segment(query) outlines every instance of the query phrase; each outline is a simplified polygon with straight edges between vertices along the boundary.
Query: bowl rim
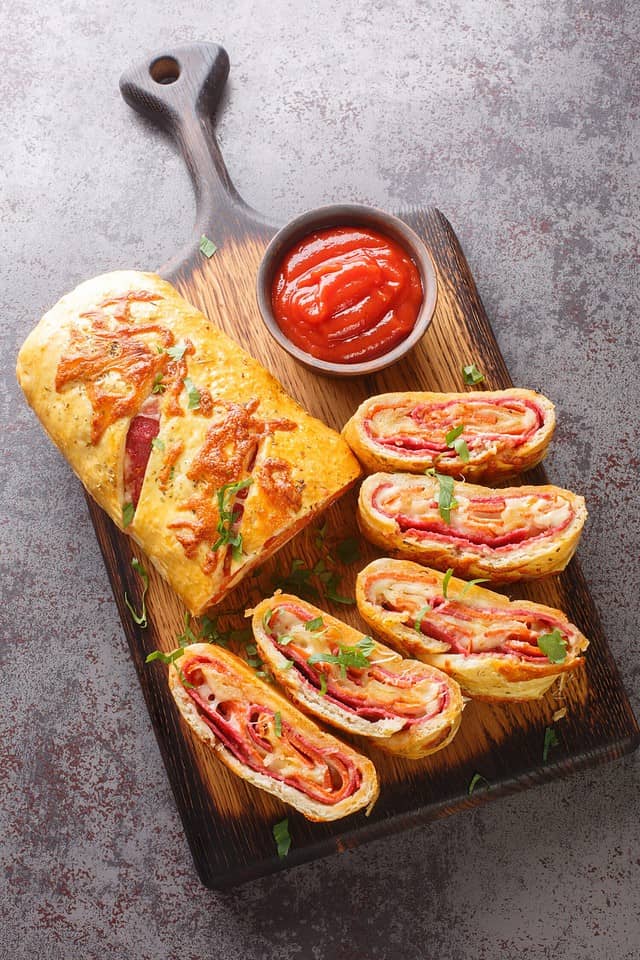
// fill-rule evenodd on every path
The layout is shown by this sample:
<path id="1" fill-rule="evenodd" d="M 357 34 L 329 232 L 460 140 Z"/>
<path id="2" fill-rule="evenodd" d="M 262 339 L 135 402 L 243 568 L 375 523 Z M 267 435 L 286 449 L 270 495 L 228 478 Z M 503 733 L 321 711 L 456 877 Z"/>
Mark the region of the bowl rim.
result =
<path id="1" fill-rule="evenodd" d="M 265 249 L 256 277 L 256 293 L 259 310 L 268 332 L 284 350 L 304 365 L 325 374 L 346 377 L 375 373 L 395 363 L 412 350 L 426 332 L 434 314 L 438 292 L 437 277 L 432 256 L 425 243 L 404 220 L 377 207 L 358 203 L 333 203 L 310 209 L 288 221 L 273 237 Z M 414 326 L 408 336 L 387 353 L 375 358 L 355 363 L 342 363 L 323 360 L 301 349 L 286 336 L 278 324 L 272 310 L 271 289 L 275 269 L 288 248 L 305 235 L 316 230 L 340 225 L 343 218 L 355 221 L 362 220 L 362 226 L 370 225 L 385 234 L 385 224 L 389 227 L 388 234 L 405 248 L 419 269 L 424 295 Z"/>

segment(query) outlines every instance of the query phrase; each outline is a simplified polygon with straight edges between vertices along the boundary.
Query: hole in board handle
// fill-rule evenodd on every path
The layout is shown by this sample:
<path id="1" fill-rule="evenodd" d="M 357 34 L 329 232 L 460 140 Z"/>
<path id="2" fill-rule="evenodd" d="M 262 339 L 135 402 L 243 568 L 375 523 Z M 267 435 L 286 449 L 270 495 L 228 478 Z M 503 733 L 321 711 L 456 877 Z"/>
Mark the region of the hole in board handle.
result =
<path id="1" fill-rule="evenodd" d="M 180 66 L 177 60 L 172 57 L 167 56 L 156 59 L 150 66 L 149 71 L 152 78 L 156 83 L 166 85 L 174 83 L 180 77 Z"/>

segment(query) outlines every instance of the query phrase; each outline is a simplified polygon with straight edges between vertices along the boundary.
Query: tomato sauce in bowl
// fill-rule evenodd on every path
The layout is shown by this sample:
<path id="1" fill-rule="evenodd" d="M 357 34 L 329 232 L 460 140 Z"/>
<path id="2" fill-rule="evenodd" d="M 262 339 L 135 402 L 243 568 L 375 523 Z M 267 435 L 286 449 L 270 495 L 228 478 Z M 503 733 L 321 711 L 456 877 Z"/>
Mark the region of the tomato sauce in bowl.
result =
<path id="1" fill-rule="evenodd" d="M 271 306 L 277 324 L 288 339 L 303 351 L 321 360 L 343 364 L 359 363 L 381 357 L 403 342 L 414 328 L 424 299 L 424 292 L 418 266 L 398 242 L 376 230 L 358 226 L 337 226 L 312 232 L 298 240 L 285 254 L 275 272 L 271 292 Z"/>
<path id="2" fill-rule="evenodd" d="M 285 225 L 273 236 L 266 249 L 256 276 L 256 298 L 265 327 L 279 345 L 299 362 L 318 373 L 336 377 L 354 377 L 373 374 L 393 364 L 409 353 L 424 336 L 434 314 L 438 289 L 436 271 L 428 248 L 406 222 L 384 211 L 360 204 L 333 204 L 305 212 Z"/>

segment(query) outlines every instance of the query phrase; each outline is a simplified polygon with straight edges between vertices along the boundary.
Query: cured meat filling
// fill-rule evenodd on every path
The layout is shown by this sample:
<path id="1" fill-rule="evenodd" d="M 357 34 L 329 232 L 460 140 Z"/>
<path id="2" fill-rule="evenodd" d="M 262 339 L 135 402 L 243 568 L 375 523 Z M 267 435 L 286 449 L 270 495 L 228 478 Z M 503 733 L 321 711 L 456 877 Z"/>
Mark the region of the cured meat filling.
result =
<path id="1" fill-rule="evenodd" d="M 347 647 L 347 658 L 344 664 L 320 661 L 309 663 L 309 658 L 318 655 L 339 656 L 345 649 L 338 630 L 330 624 L 317 624 L 317 618 L 303 608 L 288 603 L 277 606 L 270 616 L 267 629 L 271 640 L 311 687 L 323 690 L 326 700 L 336 704 L 346 711 L 373 722 L 385 719 L 400 719 L 398 729 L 404 729 L 415 723 L 429 720 L 445 710 L 449 702 L 449 687 L 427 667 L 411 664 L 396 655 L 390 656 L 388 650 L 375 643 L 366 658 L 368 665 L 355 667 L 348 665 L 348 652 L 354 647 Z"/>
<path id="2" fill-rule="evenodd" d="M 236 759 L 258 773 L 287 784 L 318 802 L 331 806 L 353 795 L 360 786 L 363 777 L 353 758 L 333 746 L 320 745 L 298 731 L 283 717 L 278 716 L 269 705 L 241 698 L 231 670 L 214 658 L 199 655 L 182 661 L 182 673 L 188 685 L 186 691 L 196 705 L 200 717 Z"/>
<path id="3" fill-rule="evenodd" d="M 381 514 L 394 520 L 402 531 L 419 540 L 423 538 L 446 542 L 458 542 L 468 548 L 478 548 L 479 552 L 493 551 L 505 552 L 515 547 L 556 535 L 568 527 L 575 518 L 575 511 L 571 503 L 558 493 L 522 493 L 487 489 L 486 496 L 468 496 L 463 483 L 455 483 L 455 499 L 458 505 L 450 511 L 450 523 L 446 523 L 439 511 L 437 479 L 415 477 L 415 483 L 396 485 L 390 482 L 382 483 L 372 494 L 372 507 Z"/>
<path id="4" fill-rule="evenodd" d="M 396 404 L 392 406 L 381 402 L 369 414 L 364 424 L 365 431 L 374 443 L 385 449 L 437 456 L 445 459 L 456 459 L 457 453 L 447 445 L 446 436 L 454 427 L 464 424 L 463 437 L 470 452 L 493 450 L 506 447 L 515 448 L 531 440 L 545 424 L 545 413 L 534 401 L 523 398 L 503 398 L 487 400 L 481 397 L 470 396 L 442 402 Z"/>
<path id="5" fill-rule="evenodd" d="M 434 577 L 433 584 L 409 577 L 377 575 L 367 582 L 366 593 L 368 601 L 381 609 L 398 614 L 398 621 L 424 639 L 426 649 L 431 653 L 452 653 L 466 656 L 515 656 L 524 661 L 545 664 L 550 662 L 538 645 L 539 638 L 558 630 L 570 653 L 577 639 L 575 627 L 545 612 L 520 607 L 515 603 L 508 607 L 497 607 L 480 601 L 448 598 L 443 595 L 440 578 Z"/>

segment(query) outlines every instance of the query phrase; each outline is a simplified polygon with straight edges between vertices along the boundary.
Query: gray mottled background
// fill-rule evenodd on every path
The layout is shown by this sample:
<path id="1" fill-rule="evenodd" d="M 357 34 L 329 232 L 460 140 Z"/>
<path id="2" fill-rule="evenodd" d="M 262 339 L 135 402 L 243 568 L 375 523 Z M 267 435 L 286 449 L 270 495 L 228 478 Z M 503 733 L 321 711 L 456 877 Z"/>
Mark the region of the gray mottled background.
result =
<path id="1" fill-rule="evenodd" d="M 205 891 L 196 879 L 77 481 L 44 436 L 18 393 L 12 370 L 18 345 L 42 311 L 82 278 L 116 267 L 154 268 L 189 235 L 194 206 L 187 176 L 174 149 L 123 104 L 116 89 L 120 70 L 163 45 L 194 39 L 220 40 L 231 54 L 232 72 L 219 136 L 232 176 L 245 199 L 277 220 L 324 201 L 351 197 L 391 207 L 414 200 L 439 204 L 457 229 L 516 383 L 541 388 L 559 404 L 560 428 L 548 462 L 552 479 L 586 493 L 591 515 L 580 553 L 629 693 L 638 710 L 639 520 L 638 487 L 638 81 L 640 14 L 636 0 L 431 0 L 427 2 L 200 2 L 196 0 L 100 0 L 90 3 L 16 0 L 2 5 L 0 97 L 0 276 L 3 436 L 2 479 L 3 653 L 0 753 L 1 786 L 0 957 L 5 958 L 180 960 L 278 958 L 492 960 L 497 957 L 631 960 L 640 956 L 640 784 L 638 756 L 223 895 Z"/>

